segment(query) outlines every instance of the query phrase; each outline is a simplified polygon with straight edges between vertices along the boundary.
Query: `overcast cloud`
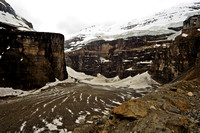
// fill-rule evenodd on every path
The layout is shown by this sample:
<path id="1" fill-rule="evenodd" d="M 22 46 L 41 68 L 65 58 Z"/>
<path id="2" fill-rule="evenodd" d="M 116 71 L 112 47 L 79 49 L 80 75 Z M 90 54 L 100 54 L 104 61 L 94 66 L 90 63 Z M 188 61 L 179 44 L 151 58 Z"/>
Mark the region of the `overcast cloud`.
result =
<path id="1" fill-rule="evenodd" d="M 66 37 L 77 32 L 86 27 L 97 24 L 106 23 L 112 23 L 121 21 L 128 22 L 136 18 L 140 18 L 146 16 L 154 14 L 154 13 L 168 8 L 176 5 L 183 2 L 189 2 L 194 0 L 5 0 L 15 9 L 16 13 L 25 18 L 33 24 L 35 30 L 39 31 L 54 32 L 59 32 L 65 35 Z"/>

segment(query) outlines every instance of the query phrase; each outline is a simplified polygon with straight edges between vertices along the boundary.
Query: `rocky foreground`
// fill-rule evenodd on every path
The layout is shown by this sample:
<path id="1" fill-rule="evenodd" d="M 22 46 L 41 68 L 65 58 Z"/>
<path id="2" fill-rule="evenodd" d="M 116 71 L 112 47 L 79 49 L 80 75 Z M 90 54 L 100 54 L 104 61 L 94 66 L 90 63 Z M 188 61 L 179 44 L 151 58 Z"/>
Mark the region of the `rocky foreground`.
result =
<path id="1" fill-rule="evenodd" d="M 80 128 L 75 129 L 74 132 L 79 133 L 85 132 L 118 133 L 161 133 L 159 132 L 168 133 L 186 133 L 190 132 L 196 133 L 200 132 L 200 78 L 190 81 L 180 81 L 173 83 L 165 85 L 152 92 L 141 98 L 137 99 L 132 99 L 111 110 L 110 112 L 111 114 L 107 116 L 105 115 L 98 120 L 95 125 L 85 125 Z"/>

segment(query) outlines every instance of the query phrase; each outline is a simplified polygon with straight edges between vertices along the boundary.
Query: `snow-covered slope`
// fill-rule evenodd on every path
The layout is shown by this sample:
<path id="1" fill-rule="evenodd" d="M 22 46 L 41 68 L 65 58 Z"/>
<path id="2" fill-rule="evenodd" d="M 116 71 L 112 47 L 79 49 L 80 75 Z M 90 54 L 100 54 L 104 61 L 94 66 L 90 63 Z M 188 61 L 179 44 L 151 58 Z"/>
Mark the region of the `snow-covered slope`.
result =
<path id="1" fill-rule="evenodd" d="M 66 51 L 76 50 L 81 48 L 82 46 L 86 45 L 90 42 L 97 40 L 114 40 L 120 38 L 125 38 L 133 36 L 154 35 L 169 34 L 171 33 L 172 35 L 168 37 L 168 41 L 173 39 L 180 34 L 180 31 L 183 25 L 183 21 L 184 21 L 189 17 L 195 15 L 200 14 L 200 2 L 197 2 L 197 0 L 194 0 L 193 2 L 181 4 L 175 7 L 165 10 L 154 15 L 149 17 L 138 20 L 133 20 L 133 21 L 126 24 L 114 24 L 110 26 L 106 25 L 100 25 L 92 26 L 88 28 L 82 30 L 73 37 L 66 41 Z"/>
<path id="2" fill-rule="evenodd" d="M 17 29 L 20 30 L 33 30 L 32 24 L 23 18 L 17 15 L 12 7 L 4 0 L 0 0 L 0 22 L 6 24 L 10 25 L 11 26 L 19 28 Z"/>
<path id="3" fill-rule="evenodd" d="M 124 79 L 120 79 L 118 76 L 113 78 L 107 78 L 100 74 L 97 75 L 97 77 L 92 76 L 84 74 L 84 73 L 74 71 L 72 68 L 68 67 L 67 68 L 67 69 L 69 76 L 70 77 L 78 81 L 79 82 L 88 84 L 93 85 L 101 86 L 105 86 L 117 88 L 122 88 L 139 89 L 143 89 L 148 87 L 152 87 L 154 85 L 158 85 L 158 83 L 152 79 L 150 75 L 146 72 L 141 74 L 135 75 L 137 76 L 131 77 L 131 76 Z"/>
<path id="4" fill-rule="evenodd" d="M 104 86 L 106 90 L 107 89 L 106 87 L 122 89 L 123 88 L 128 89 L 126 88 L 138 90 L 138 92 L 142 90 L 141 89 L 144 91 L 150 91 L 146 88 L 150 87 L 150 88 L 156 85 L 156 86 L 159 85 L 156 81 L 154 81 L 148 73 L 148 72 L 136 75 L 137 76 L 131 77 L 131 76 L 124 79 L 121 79 L 117 76 L 113 78 L 107 78 L 100 74 L 99 73 L 97 77 L 93 76 L 87 75 L 86 74 L 81 72 L 77 72 L 71 68 L 67 66 L 67 70 L 69 75 L 68 79 L 67 79 L 63 81 L 56 80 L 55 82 L 47 83 L 46 86 L 43 87 L 37 90 L 28 91 L 16 90 L 12 89 L 14 88 L 4 88 L 0 87 L 0 99 L 1 97 L 16 96 L 24 96 L 32 94 L 36 94 L 40 92 L 43 90 L 56 85 L 64 83 L 72 83 L 76 82 L 83 83 L 96 86 Z"/>

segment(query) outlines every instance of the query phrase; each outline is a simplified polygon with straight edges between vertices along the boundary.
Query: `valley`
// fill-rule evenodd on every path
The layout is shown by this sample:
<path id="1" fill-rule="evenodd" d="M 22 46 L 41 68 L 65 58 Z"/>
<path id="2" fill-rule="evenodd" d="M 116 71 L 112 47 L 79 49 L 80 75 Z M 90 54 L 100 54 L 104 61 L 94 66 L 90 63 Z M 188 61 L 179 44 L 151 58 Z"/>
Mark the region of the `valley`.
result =
<path id="1" fill-rule="evenodd" d="M 99 86 L 93 86 L 85 84 L 77 83 L 61 83 L 55 86 L 48 87 L 40 92 L 20 97 L 6 97 L 0 100 L 0 132 L 32 132 L 36 133 L 43 132 L 67 132 L 72 131 L 76 128 L 84 124 L 96 124 L 100 122 L 100 116 L 104 115 L 108 115 L 110 110 L 115 107 L 119 105 L 123 102 L 132 98 L 136 98 L 140 97 L 146 93 L 146 91 L 142 92 L 137 92 L 133 89 L 129 89 L 125 88 L 118 89 L 109 87 Z"/>

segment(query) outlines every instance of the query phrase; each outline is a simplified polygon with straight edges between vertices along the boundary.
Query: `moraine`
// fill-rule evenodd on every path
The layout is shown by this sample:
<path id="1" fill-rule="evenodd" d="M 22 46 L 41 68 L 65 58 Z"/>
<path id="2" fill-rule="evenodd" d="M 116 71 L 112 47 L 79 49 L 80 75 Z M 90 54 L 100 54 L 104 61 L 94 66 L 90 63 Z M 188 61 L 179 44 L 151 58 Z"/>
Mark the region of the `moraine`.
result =
<path id="1" fill-rule="evenodd" d="M 137 98 L 142 96 L 153 89 L 150 87 L 143 89 L 137 89 L 137 90 L 129 88 L 119 88 L 106 86 L 96 85 L 96 86 L 84 83 L 66 82 L 61 82 L 58 84 L 46 86 L 38 91 L 33 92 L 28 95 L 19 97 L 5 97 L 0 100 L 0 132 L 16 132 L 33 132 L 37 133 L 42 132 L 48 132 L 52 131 L 59 132 L 66 132 L 73 131 L 77 127 L 83 124 L 93 124 L 99 122 L 98 120 L 99 116 L 108 115 L 109 111 L 123 102 L 128 100 L 132 98 Z M 79 82 L 76 78 L 76 82 Z"/>

